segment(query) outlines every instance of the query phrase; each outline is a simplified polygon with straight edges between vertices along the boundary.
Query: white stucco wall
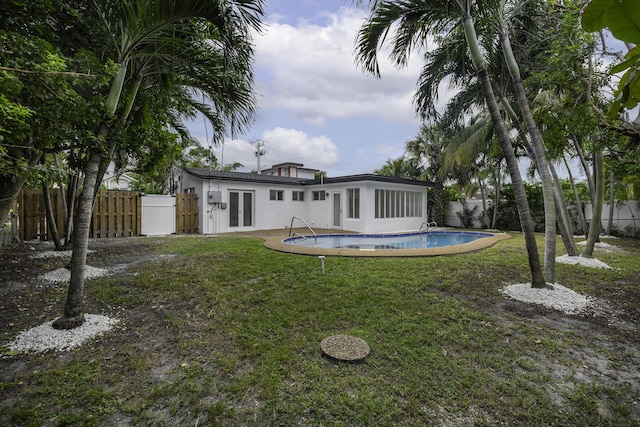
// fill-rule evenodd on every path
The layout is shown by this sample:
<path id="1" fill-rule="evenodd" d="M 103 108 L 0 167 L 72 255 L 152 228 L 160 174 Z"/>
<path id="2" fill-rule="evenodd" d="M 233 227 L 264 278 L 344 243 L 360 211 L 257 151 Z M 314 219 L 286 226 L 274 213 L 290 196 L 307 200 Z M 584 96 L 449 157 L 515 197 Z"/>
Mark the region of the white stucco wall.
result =
<path id="1" fill-rule="evenodd" d="M 363 233 L 376 233 L 398 231 L 417 231 L 426 219 L 427 209 L 427 189 L 410 185 L 392 184 L 370 181 L 329 184 L 312 189 L 321 189 L 329 194 L 325 201 L 309 201 L 306 220 L 314 227 L 353 231 Z M 422 192 L 422 217 L 398 218 L 375 218 L 375 189 Z M 348 188 L 360 188 L 360 219 L 347 218 L 348 208 Z M 339 193 L 342 207 L 341 218 L 341 227 L 333 227 L 333 206 L 335 193 Z"/>
<path id="2" fill-rule="evenodd" d="M 288 228 L 294 216 L 302 218 L 313 228 L 323 228 L 368 233 L 418 230 L 426 219 L 427 211 L 427 188 L 417 186 L 373 181 L 362 181 L 314 185 L 308 186 L 273 183 L 242 182 L 211 179 L 201 179 L 185 173 L 183 180 L 183 189 L 193 188 L 198 195 L 199 221 L 199 229 L 202 234 L 213 234 L 240 231 Z M 422 192 L 422 217 L 375 219 L 375 193 L 376 189 L 402 190 Z M 252 218 L 254 223 L 249 227 L 229 227 L 230 212 L 229 195 L 231 191 L 244 192 L 251 192 L 253 196 Z M 360 188 L 360 218 L 356 219 L 347 218 L 348 209 L 347 188 Z M 334 193 L 340 194 L 341 208 L 340 227 L 334 226 Z M 222 204 L 208 204 L 207 191 L 221 191 Z M 270 200 L 270 189 L 283 191 L 284 200 Z M 292 191 L 304 191 L 304 202 L 292 200 Z M 327 194 L 325 200 L 313 201 L 313 191 L 321 191 Z M 301 221 L 294 221 L 294 228 L 304 227 Z"/>

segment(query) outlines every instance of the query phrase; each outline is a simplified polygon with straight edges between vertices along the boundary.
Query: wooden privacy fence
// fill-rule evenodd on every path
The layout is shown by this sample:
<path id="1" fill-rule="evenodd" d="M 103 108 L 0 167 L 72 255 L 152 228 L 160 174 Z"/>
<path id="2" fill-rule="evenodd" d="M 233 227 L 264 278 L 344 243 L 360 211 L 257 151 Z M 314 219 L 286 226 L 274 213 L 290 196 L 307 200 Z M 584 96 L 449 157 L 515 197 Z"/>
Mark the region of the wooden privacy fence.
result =
<path id="1" fill-rule="evenodd" d="M 90 238 L 108 238 L 140 236 L 144 219 L 142 215 L 142 194 L 137 192 L 106 190 L 101 190 L 96 198 L 90 231 Z M 22 240 L 50 240 L 50 228 L 47 220 L 43 194 L 41 190 L 22 190 L 18 196 L 13 211 L 16 230 L 15 236 Z M 197 233 L 198 216 L 197 197 L 194 193 L 176 195 L 175 218 L 175 234 L 184 234 Z M 63 201 L 59 189 L 50 189 L 52 208 L 60 236 L 64 236 L 65 230 L 63 211 Z"/>
<path id="2" fill-rule="evenodd" d="M 193 234 L 198 233 L 198 199 L 196 193 L 180 193 L 176 195 L 176 230 L 177 234 Z"/>

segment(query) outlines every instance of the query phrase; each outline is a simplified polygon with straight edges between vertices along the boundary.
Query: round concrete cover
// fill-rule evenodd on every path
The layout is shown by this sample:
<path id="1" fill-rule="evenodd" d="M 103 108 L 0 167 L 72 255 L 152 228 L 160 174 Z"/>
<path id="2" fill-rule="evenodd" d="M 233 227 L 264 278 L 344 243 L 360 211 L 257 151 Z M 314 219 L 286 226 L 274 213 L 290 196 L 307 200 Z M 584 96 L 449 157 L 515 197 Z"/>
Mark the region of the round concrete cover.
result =
<path id="1" fill-rule="evenodd" d="M 324 354 L 334 359 L 345 361 L 360 361 L 367 357 L 370 352 L 370 347 L 363 339 L 352 336 L 339 334 L 327 337 L 322 340 L 320 344 L 321 349 Z"/>

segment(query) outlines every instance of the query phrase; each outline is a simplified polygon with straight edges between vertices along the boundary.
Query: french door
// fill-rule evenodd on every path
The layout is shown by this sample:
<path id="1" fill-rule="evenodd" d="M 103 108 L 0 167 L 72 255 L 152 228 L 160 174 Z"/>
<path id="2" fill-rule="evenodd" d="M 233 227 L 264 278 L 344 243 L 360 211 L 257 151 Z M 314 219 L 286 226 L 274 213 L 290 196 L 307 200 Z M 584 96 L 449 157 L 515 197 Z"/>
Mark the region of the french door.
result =
<path id="1" fill-rule="evenodd" d="M 253 205 L 254 193 L 250 191 L 243 192 L 241 191 L 230 191 L 229 196 L 229 227 L 251 227 L 254 225 L 253 210 L 254 210 Z"/>

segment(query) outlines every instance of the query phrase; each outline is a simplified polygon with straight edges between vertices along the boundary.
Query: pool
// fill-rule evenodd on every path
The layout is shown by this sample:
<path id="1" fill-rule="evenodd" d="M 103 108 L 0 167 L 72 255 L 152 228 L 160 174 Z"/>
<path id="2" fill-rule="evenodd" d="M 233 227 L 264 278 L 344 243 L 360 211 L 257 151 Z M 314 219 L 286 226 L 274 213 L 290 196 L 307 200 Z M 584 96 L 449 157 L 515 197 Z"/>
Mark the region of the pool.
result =
<path id="1" fill-rule="evenodd" d="M 493 236 L 492 234 L 476 232 L 446 231 L 434 231 L 430 232 L 393 234 L 338 234 L 320 235 L 316 237 L 312 235 L 292 237 L 284 240 L 284 243 L 301 247 L 320 248 L 374 250 L 385 250 L 435 248 L 469 243 L 476 240 Z"/>
<path id="2" fill-rule="evenodd" d="M 390 256 L 429 256 L 446 255 L 469 252 L 486 248 L 492 246 L 499 241 L 511 237 L 503 233 L 497 234 L 486 232 L 462 231 L 430 231 L 421 233 L 417 232 L 386 234 L 327 234 L 309 235 L 283 238 L 271 237 L 265 239 L 265 246 L 278 251 L 309 255 L 323 255 L 369 257 Z"/>

